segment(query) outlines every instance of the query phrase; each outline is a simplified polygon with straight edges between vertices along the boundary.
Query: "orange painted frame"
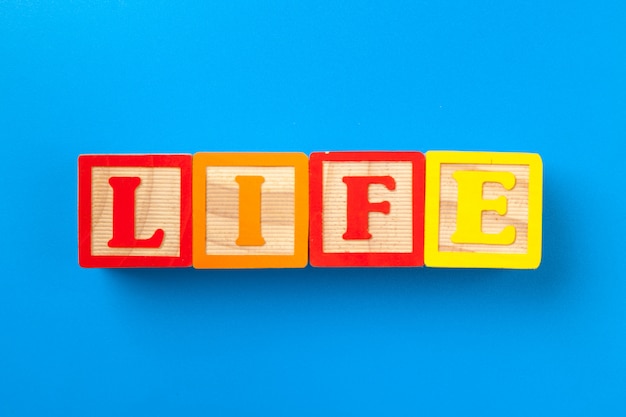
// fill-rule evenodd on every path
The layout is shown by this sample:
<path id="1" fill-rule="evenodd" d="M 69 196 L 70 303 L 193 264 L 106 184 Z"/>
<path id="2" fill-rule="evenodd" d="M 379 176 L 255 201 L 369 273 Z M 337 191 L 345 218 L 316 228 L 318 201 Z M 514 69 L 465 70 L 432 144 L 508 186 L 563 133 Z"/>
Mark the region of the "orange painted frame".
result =
<path id="1" fill-rule="evenodd" d="M 308 158 L 304 153 L 196 153 L 193 158 L 193 266 L 198 269 L 273 268 L 304 268 L 308 263 L 309 187 Z M 208 166 L 227 167 L 247 166 L 254 167 L 295 167 L 294 190 L 294 255 L 210 255 L 205 252 L 207 234 L 206 225 L 206 170 Z"/>
<path id="2" fill-rule="evenodd" d="M 183 154 L 171 155 L 80 155 L 78 159 L 78 175 L 79 179 L 78 192 L 79 263 L 82 267 L 95 268 L 99 267 L 112 268 L 141 267 L 190 267 L 192 263 L 192 223 L 191 184 L 192 156 Z M 93 167 L 169 167 L 180 168 L 181 172 L 180 217 L 180 256 L 176 257 L 166 256 L 93 256 L 91 243 L 92 229 L 92 171 Z"/>

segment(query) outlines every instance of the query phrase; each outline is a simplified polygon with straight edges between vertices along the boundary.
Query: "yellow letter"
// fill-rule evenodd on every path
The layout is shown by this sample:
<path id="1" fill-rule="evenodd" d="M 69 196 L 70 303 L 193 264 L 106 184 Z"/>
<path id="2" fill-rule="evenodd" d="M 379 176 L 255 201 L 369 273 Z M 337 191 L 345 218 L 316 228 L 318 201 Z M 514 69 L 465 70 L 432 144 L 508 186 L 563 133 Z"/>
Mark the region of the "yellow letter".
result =
<path id="1" fill-rule="evenodd" d="M 452 242 L 459 244 L 464 243 L 501 245 L 509 245 L 515 242 L 516 236 L 516 230 L 514 226 L 506 226 L 500 233 L 490 234 L 482 232 L 482 212 L 487 211 L 495 211 L 500 215 L 505 215 L 507 211 L 507 200 L 505 196 L 501 196 L 493 200 L 483 200 L 483 185 L 487 182 L 501 183 L 505 189 L 510 190 L 515 186 L 515 176 L 509 172 L 475 171 L 457 171 L 453 175 L 458 184 L 458 196 L 456 226 L 456 230 L 451 238 Z"/>
<path id="2" fill-rule="evenodd" d="M 235 179 L 239 186 L 239 236 L 235 243 L 240 246 L 260 246 L 266 244 L 261 232 L 261 187 L 264 181 L 264 177 L 260 176 L 236 176 Z"/>

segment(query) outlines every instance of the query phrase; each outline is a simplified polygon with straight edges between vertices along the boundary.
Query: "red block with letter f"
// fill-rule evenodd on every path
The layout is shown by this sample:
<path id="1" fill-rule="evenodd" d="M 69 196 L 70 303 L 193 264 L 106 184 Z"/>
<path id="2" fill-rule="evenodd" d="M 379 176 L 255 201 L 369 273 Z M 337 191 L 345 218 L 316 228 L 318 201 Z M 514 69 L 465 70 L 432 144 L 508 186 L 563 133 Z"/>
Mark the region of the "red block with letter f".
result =
<path id="1" fill-rule="evenodd" d="M 192 264 L 191 245 L 192 228 L 191 197 L 191 177 L 192 155 L 81 155 L 79 160 L 79 264 L 84 267 L 188 267 Z"/>
<path id="2" fill-rule="evenodd" d="M 424 154 L 417 152 L 317 152 L 310 155 L 310 264 L 319 267 L 348 266 L 423 266 L 424 220 L 424 186 L 425 164 Z"/>

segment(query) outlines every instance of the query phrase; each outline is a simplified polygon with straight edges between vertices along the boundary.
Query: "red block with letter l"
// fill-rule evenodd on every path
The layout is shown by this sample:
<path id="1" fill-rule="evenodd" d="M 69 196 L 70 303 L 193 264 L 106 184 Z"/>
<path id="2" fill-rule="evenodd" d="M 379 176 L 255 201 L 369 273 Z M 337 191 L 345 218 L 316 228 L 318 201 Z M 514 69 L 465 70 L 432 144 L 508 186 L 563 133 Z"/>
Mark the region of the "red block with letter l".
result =
<path id="1" fill-rule="evenodd" d="M 192 262 L 192 206 L 191 177 L 192 155 L 80 155 L 79 160 L 79 264 L 84 267 L 190 267 Z"/>
<path id="2" fill-rule="evenodd" d="M 318 267 L 366 266 L 423 266 L 424 224 L 424 194 L 425 158 L 421 152 L 317 152 L 310 154 L 310 265 Z"/>

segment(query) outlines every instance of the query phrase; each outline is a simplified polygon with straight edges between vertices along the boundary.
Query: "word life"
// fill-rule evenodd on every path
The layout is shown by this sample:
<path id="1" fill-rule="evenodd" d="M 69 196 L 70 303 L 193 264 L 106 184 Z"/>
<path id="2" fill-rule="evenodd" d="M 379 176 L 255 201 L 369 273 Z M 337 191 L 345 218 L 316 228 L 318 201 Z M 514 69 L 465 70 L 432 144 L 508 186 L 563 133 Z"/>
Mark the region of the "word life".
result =
<path id="1" fill-rule="evenodd" d="M 78 160 L 79 224 L 79 264 L 84 267 L 106 267 L 285 268 L 328 267 L 419 267 L 536 269 L 540 264 L 542 247 L 542 160 L 538 154 L 522 153 L 438 151 L 421 152 L 316 152 L 308 156 L 301 153 L 197 153 L 193 155 L 81 155 Z"/>

